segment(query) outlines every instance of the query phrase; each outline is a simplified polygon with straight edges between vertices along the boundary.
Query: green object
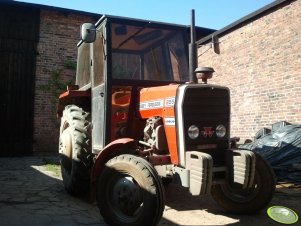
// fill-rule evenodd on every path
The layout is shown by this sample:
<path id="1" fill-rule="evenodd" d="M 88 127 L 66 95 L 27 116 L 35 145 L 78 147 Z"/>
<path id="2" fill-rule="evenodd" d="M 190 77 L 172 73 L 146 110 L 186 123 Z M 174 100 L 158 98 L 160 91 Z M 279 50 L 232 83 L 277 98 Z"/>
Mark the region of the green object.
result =
<path id="1" fill-rule="evenodd" d="M 285 224 L 292 224 L 297 222 L 298 220 L 298 215 L 292 210 L 286 207 L 280 206 L 273 206 L 269 208 L 268 207 L 267 213 L 270 218 L 277 222 Z"/>

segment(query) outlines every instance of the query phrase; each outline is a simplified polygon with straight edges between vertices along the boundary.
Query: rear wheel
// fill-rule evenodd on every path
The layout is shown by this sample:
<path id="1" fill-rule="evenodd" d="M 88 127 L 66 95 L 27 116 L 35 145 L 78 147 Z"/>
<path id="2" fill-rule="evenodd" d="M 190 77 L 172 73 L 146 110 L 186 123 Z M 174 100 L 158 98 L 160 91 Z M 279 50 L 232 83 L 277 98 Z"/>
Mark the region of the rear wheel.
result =
<path id="1" fill-rule="evenodd" d="M 97 200 L 101 215 L 103 216 L 105 221 L 110 225 L 136 226 L 145 225 L 156 225 L 159 221 L 161 219 L 164 208 L 164 188 L 158 175 L 152 165 L 143 159 L 132 155 L 120 155 L 107 162 L 103 171 L 99 177 L 97 183 Z"/>
<path id="2" fill-rule="evenodd" d="M 229 184 L 217 185 L 212 186 L 212 196 L 215 201 L 228 212 L 242 214 L 254 213 L 264 208 L 272 199 L 275 188 L 275 176 L 271 168 L 264 159 L 260 155 L 256 155 L 256 170 L 254 183 L 251 189 L 240 189 L 231 187 Z"/>
<path id="3" fill-rule="evenodd" d="M 73 105 L 66 106 L 61 119 L 60 136 L 59 144 L 59 148 L 61 167 L 62 176 L 64 185 L 67 192 L 72 195 L 78 195 L 89 190 L 90 178 L 90 170 L 92 165 L 93 159 L 91 152 L 90 144 L 91 136 L 91 131 L 90 114 L 81 108 Z"/>

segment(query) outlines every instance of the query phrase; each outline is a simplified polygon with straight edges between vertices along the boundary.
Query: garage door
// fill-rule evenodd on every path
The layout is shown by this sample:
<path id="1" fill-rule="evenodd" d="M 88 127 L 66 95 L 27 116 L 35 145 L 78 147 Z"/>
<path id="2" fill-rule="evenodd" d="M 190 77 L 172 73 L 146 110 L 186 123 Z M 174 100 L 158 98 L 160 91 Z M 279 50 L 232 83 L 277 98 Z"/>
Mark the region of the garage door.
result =
<path id="1" fill-rule="evenodd" d="M 29 154 L 32 152 L 33 136 L 33 110 L 35 71 L 36 57 L 37 51 L 36 51 L 39 34 L 39 10 L 35 9 L 12 6 L 1 5 L 0 10 L 0 102 L 0 156 L 12 156 Z"/>

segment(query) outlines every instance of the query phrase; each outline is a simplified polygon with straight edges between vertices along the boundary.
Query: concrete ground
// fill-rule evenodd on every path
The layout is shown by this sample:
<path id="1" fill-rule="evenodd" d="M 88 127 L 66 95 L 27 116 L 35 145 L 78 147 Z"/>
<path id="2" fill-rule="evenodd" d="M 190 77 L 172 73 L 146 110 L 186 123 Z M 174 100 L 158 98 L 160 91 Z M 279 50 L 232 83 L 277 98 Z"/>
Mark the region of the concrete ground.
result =
<path id="1" fill-rule="evenodd" d="M 44 226 L 53 225 L 58 226 L 85 225 L 87 226 L 106 225 L 98 211 L 95 203 L 90 203 L 82 199 L 71 197 L 65 191 L 61 180 L 60 167 L 56 156 L 41 157 L 37 156 L 32 157 L 12 158 L 0 158 L 0 226 Z M 224 213 L 222 209 L 216 205 L 214 201 L 209 197 L 191 197 L 185 190 L 173 185 L 166 186 L 166 205 L 163 217 L 159 224 L 160 226 L 179 225 L 258 225 L 280 225 L 268 218 L 266 214 L 266 209 L 255 215 L 232 215 Z M 291 188 L 287 188 L 287 184 L 279 186 L 273 199 L 269 206 L 276 205 L 282 205 L 291 208 L 301 215 L 301 189 L 295 187 Z"/>

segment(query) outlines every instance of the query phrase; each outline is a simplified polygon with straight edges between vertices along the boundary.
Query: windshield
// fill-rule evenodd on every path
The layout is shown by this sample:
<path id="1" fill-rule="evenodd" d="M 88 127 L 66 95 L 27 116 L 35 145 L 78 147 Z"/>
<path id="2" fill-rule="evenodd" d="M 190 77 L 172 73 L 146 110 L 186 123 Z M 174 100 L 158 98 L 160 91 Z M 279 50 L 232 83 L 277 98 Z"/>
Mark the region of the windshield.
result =
<path id="1" fill-rule="evenodd" d="M 112 24 L 112 79 L 119 79 L 149 80 L 162 81 L 188 81 L 188 60 L 186 50 L 186 44 L 184 41 L 184 33 L 182 30 L 162 29 L 152 28 L 147 25 L 143 26 L 133 26 L 118 24 Z"/>

